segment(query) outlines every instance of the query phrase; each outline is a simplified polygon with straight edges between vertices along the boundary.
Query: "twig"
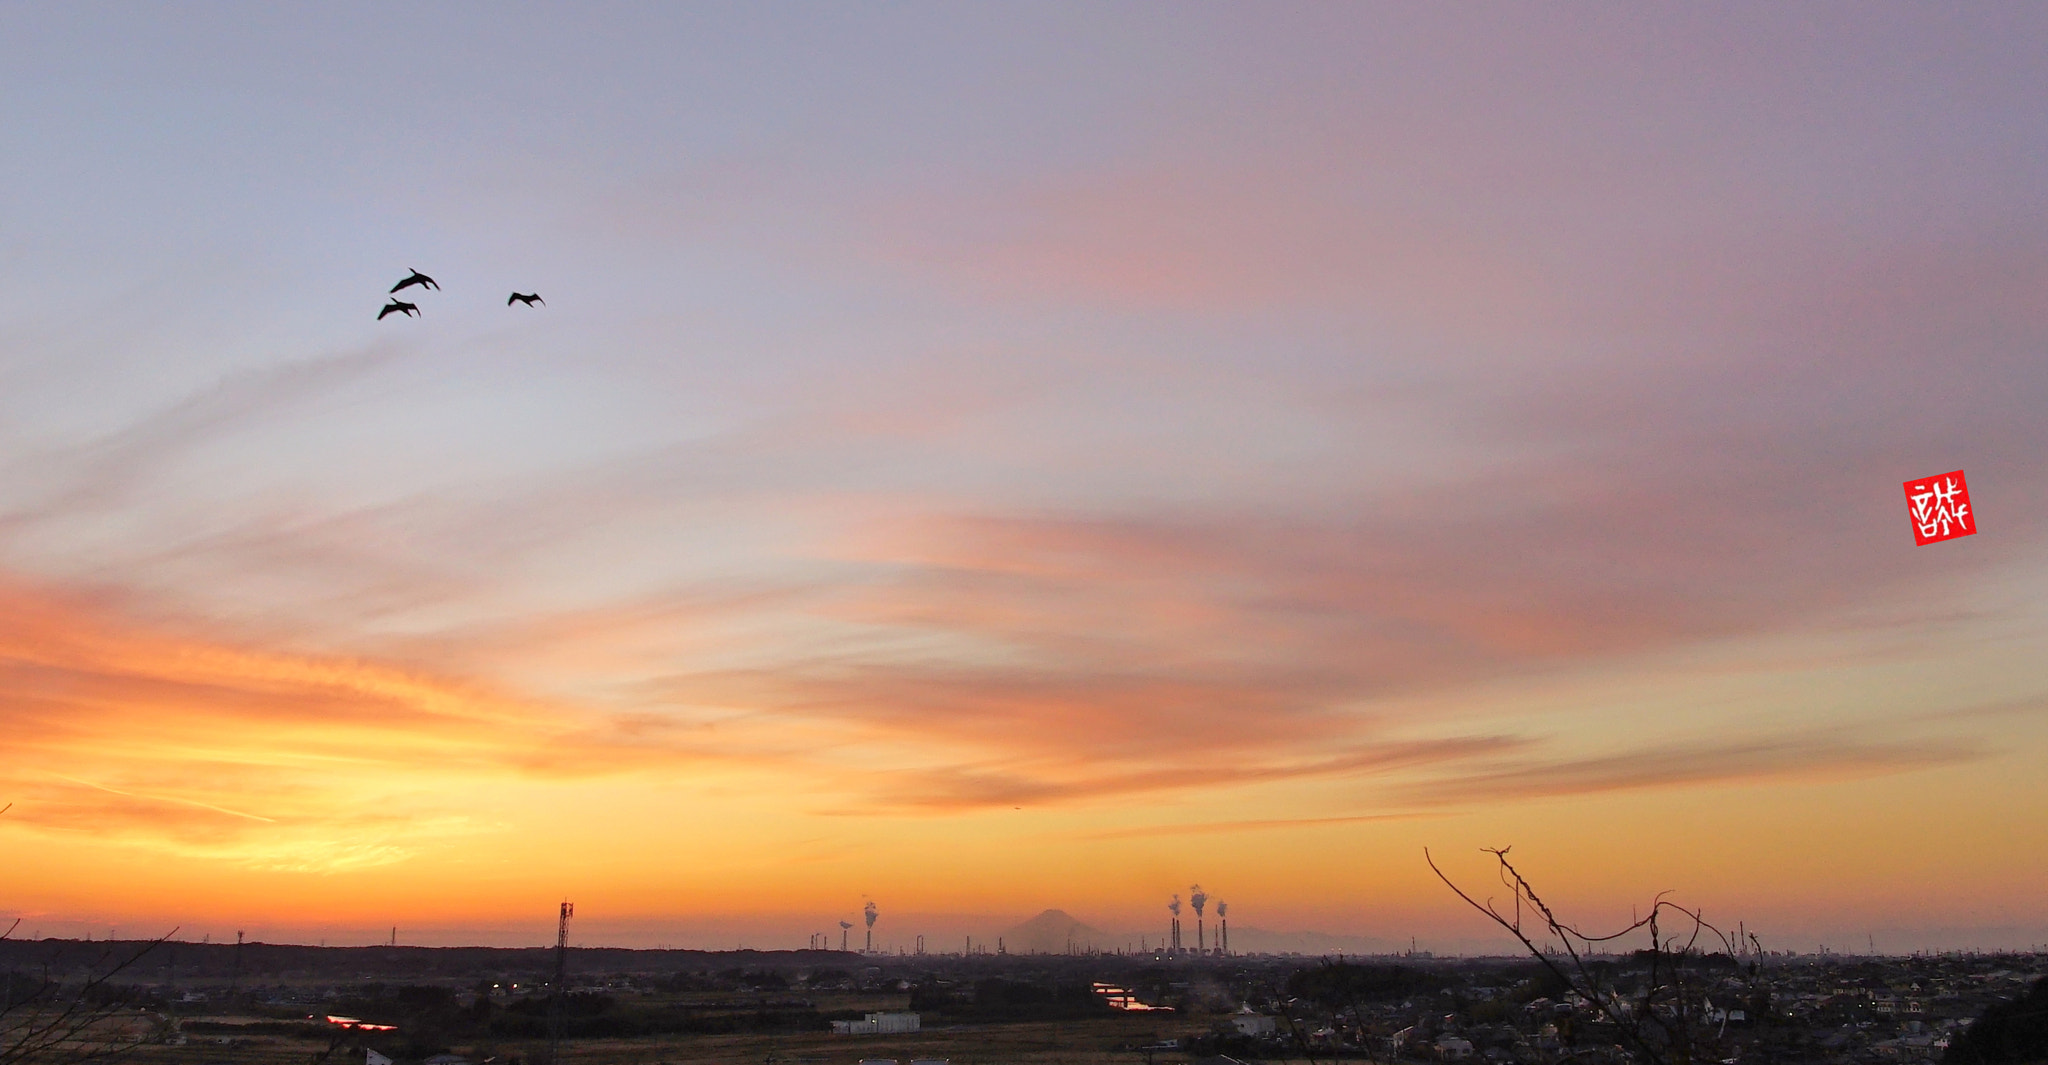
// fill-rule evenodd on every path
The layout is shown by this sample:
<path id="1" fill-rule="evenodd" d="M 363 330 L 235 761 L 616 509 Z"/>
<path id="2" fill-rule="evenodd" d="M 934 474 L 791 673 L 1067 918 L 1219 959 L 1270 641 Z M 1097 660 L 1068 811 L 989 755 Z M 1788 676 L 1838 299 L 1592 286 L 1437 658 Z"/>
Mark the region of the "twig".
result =
<path id="1" fill-rule="evenodd" d="M 1613 934 L 1592 935 L 1562 921 L 1508 858 L 1509 847 L 1482 849 L 1495 857 L 1501 882 L 1512 892 L 1513 910 L 1505 913 L 1490 897 L 1483 904 L 1457 885 L 1435 863 L 1427 847 L 1424 858 L 1437 877 L 1462 900 L 1513 936 L 1546 970 L 1615 1027 L 1632 1050 L 1655 1065 L 1692 1059 L 1692 998 L 1685 978 L 1684 959 L 1695 954 L 1702 932 L 1709 932 L 1732 955 L 1738 940 L 1705 920 L 1701 912 L 1673 903 L 1662 892 L 1656 896 L 1648 913 Z M 1639 1003 L 1624 1013 L 1618 995 L 1607 989 L 1588 963 L 1588 956 L 1595 947 L 1646 928 L 1651 942 L 1645 987 Z M 1668 909 L 1691 921 L 1691 932 L 1681 947 L 1674 936 L 1666 937 L 1660 920 Z M 1537 935 L 1556 942 L 1568 961 L 1569 971 L 1537 943 Z M 1671 1003 L 1669 1020 L 1659 1012 L 1660 992 L 1668 995 Z M 1668 987 L 1660 978 L 1660 969 L 1667 960 L 1673 965 Z M 1524 925 L 1532 913 L 1543 925 L 1534 933 Z M 1669 1054 L 1653 1040 L 1648 1025 L 1674 1053 Z"/>

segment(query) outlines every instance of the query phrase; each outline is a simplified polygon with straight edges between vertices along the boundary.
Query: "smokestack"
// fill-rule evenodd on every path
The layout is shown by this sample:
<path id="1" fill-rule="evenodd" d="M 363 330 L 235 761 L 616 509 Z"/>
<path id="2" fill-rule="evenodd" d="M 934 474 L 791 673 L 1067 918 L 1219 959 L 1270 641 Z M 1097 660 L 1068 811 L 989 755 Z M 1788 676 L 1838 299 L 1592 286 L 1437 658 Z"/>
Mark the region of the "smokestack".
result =
<path id="1" fill-rule="evenodd" d="M 1208 897 L 1199 884 L 1191 885 L 1191 892 L 1190 901 L 1198 916 L 1198 954 L 1206 954 L 1206 948 L 1203 924 L 1203 916 Z"/>
<path id="2" fill-rule="evenodd" d="M 842 940 L 841 951 L 845 953 L 848 949 L 848 932 L 852 926 L 851 922 L 842 921 L 838 923 L 842 931 Z"/>
<path id="3" fill-rule="evenodd" d="M 1224 901 L 1218 901 L 1217 906 L 1221 927 L 1219 949 L 1222 956 L 1229 956 L 1227 928 L 1227 919 L 1228 903 Z"/>
<path id="4" fill-rule="evenodd" d="M 1179 917 L 1181 912 L 1181 899 L 1179 893 L 1174 893 L 1168 907 L 1172 915 L 1170 932 L 1171 944 L 1170 950 L 1177 953 L 1181 946 L 1181 941 Z"/>
<path id="5" fill-rule="evenodd" d="M 874 901 L 866 900 L 864 908 L 864 918 L 866 926 L 866 951 L 872 954 L 872 930 L 878 917 L 878 909 Z"/>

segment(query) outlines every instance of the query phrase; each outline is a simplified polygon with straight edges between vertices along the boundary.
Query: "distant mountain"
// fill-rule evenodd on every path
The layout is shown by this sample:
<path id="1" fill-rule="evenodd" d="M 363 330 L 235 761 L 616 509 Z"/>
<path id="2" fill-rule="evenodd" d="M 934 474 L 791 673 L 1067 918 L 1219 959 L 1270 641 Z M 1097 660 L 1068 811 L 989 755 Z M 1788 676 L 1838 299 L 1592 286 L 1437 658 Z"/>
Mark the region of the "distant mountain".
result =
<path id="1" fill-rule="evenodd" d="M 1052 954 L 1083 951 L 1096 948 L 1113 949 L 1118 945 L 1117 938 L 1083 923 L 1060 909 L 1047 909 L 1036 916 L 1002 932 L 1002 945 L 1011 954 L 1033 953 Z"/>

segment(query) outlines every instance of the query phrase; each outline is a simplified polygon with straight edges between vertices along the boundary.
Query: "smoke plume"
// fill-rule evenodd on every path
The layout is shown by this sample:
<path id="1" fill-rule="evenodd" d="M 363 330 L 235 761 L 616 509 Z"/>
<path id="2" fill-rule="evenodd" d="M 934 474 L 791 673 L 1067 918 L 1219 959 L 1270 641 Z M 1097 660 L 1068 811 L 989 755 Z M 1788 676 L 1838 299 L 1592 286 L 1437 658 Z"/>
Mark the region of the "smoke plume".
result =
<path id="1" fill-rule="evenodd" d="M 878 909 L 875 902 L 869 900 L 865 903 L 864 912 L 864 918 L 867 927 L 871 929 L 876 922 L 878 915 Z"/>
<path id="2" fill-rule="evenodd" d="M 1228 904 L 1226 901 L 1219 901 L 1215 904 L 1220 918 L 1227 916 Z"/>
<path id="3" fill-rule="evenodd" d="M 1190 901 L 1199 918 L 1203 915 L 1209 897 L 1199 884 L 1191 886 Z"/>
<path id="4" fill-rule="evenodd" d="M 1181 898 L 1179 894 L 1175 892 L 1168 907 L 1172 914 L 1176 916 L 1180 915 L 1182 907 Z"/>

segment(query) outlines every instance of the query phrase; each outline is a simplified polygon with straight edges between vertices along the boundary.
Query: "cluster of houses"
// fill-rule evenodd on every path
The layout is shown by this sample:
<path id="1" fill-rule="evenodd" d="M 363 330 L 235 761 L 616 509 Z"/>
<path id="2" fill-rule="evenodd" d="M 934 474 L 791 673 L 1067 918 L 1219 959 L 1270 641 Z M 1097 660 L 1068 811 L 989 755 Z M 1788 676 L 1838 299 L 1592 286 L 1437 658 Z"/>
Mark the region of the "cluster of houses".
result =
<path id="1" fill-rule="evenodd" d="M 1829 958 L 1773 959 L 1757 968 L 1694 984 L 1682 1004 L 1665 997 L 1656 1008 L 1664 1022 L 1680 1022 L 1715 1060 L 1922 1065 L 1936 1063 L 1963 1028 L 1992 1004 L 2019 998 L 2033 981 L 2048 974 L 2048 955 L 2008 955 L 1999 957 Z M 1269 1043 L 1276 1049 L 1305 1040 L 1319 1050 L 1369 1052 L 1405 1062 L 1484 1062 L 1488 1065 L 1544 1065 L 1569 1057 L 1575 1062 L 1623 1064 L 1631 1060 L 1613 1018 L 1630 1021 L 1645 989 L 1622 973 L 1618 989 L 1598 1003 L 1578 996 L 1528 998 L 1526 988 L 1475 985 L 1317 1016 L 1305 1010 L 1276 1026 L 1273 1018 L 1239 1013 L 1220 1031 Z"/>

